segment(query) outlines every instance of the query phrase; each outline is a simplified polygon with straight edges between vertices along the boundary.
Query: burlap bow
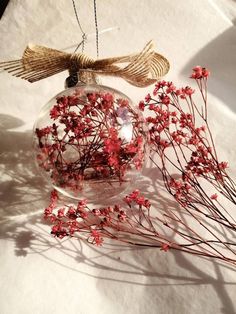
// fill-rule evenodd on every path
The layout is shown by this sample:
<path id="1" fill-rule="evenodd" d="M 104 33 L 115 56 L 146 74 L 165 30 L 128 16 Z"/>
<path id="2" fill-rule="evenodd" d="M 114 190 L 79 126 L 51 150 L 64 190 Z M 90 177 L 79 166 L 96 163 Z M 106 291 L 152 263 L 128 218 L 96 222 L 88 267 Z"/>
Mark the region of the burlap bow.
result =
<path id="1" fill-rule="evenodd" d="M 74 54 L 61 51 L 41 46 L 33 45 L 29 45 L 25 50 L 22 59 L 5 62 L 0 62 L 0 67 L 13 75 L 31 82 L 35 82 L 61 72 L 65 70 L 69 70 L 69 74 L 73 74 L 82 71 L 88 71 L 95 75 L 117 76 L 122 78 L 131 84 L 140 87 L 145 87 L 152 84 L 161 77 L 165 75 L 169 70 L 169 63 L 167 59 L 153 50 L 153 43 L 151 40 L 140 53 L 125 56 L 95 60 L 82 53 Z"/>

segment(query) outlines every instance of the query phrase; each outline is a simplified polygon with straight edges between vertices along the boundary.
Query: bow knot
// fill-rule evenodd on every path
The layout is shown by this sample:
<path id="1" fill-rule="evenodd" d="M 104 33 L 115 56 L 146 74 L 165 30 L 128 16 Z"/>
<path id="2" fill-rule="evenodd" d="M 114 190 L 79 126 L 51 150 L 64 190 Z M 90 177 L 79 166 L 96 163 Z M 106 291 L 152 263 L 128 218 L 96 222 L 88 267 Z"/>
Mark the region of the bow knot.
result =
<path id="1" fill-rule="evenodd" d="M 81 69 L 87 69 L 91 68 L 95 61 L 94 59 L 82 53 L 78 53 L 80 54 L 72 54 L 70 58 L 70 66 L 69 71 L 73 73 L 76 72 L 77 72 Z"/>

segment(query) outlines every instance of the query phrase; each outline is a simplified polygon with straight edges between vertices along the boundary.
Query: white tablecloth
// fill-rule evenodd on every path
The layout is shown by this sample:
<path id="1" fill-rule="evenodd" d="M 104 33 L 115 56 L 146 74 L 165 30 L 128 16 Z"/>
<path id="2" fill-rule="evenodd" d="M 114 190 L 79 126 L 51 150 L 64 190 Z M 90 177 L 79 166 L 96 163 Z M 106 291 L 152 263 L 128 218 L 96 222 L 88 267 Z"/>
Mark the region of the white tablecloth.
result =
<path id="1" fill-rule="evenodd" d="M 50 227 L 42 221 L 41 214 L 49 196 L 49 191 L 36 171 L 33 162 L 31 140 L 33 124 L 41 107 L 53 96 L 63 89 L 66 72 L 34 84 L 12 77 L 6 73 L 0 73 L 0 168 L 1 172 L 0 193 L 0 314 L 60 313 L 83 314 L 97 313 L 102 314 L 138 313 L 143 314 L 151 313 L 166 314 L 224 313 L 229 314 L 236 313 L 236 269 L 215 261 L 207 260 L 177 252 L 163 252 L 158 249 L 142 249 L 123 247 L 116 243 L 99 248 L 73 239 L 58 240 L 50 236 Z M 211 69 L 212 75 L 209 88 L 210 121 L 218 150 L 222 158 L 228 160 L 231 166 L 231 175 L 236 177 L 235 159 L 236 155 L 235 141 L 236 135 L 236 94 L 235 90 L 236 76 L 236 2 L 228 0 L 142 0 L 138 1 L 132 0 L 99 0 L 97 4 L 98 24 L 100 31 L 115 26 L 120 28 L 100 35 L 99 42 L 100 57 L 116 56 L 140 51 L 149 39 L 154 39 L 158 51 L 170 59 L 171 69 L 167 77 L 178 85 L 190 84 L 187 78 L 193 66 L 198 64 L 205 65 Z M 77 25 L 70 0 L 44 1 L 11 0 L 0 22 L 0 35 L 1 41 L 0 60 L 16 59 L 20 57 L 26 45 L 31 42 L 59 49 L 65 48 L 75 44 L 81 40 L 81 34 Z M 93 1 L 76 0 L 82 26 L 86 33 L 94 33 Z M 105 78 L 102 83 L 123 91 L 137 102 L 152 88 L 138 89 L 118 79 Z M 84 50 L 89 54 L 96 56 L 95 37 L 91 37 Z M 150 183 L 147 170 L 146 184 Z"/>

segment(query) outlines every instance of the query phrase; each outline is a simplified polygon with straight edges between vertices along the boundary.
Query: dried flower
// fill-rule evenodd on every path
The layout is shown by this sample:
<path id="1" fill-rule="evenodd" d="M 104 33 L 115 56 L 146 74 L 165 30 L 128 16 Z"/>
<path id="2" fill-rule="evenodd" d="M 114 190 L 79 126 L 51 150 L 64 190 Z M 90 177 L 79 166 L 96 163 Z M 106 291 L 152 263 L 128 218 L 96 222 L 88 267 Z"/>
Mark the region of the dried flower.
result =
<path id="1" fill-rule="evenodd" d="M 167 207 L 164 212 L 157 208 L 153 208 L 150 201 L 144 197 L 139 190 L 135 190 L 126 196 L 123 203 L 111 205 L 105 208 L 90 209 L 86 202 L 77 206 L 83 210 L 78 211 L 76 206 L 59 206 L 57 192 L 52 192 L 50 205 L 45 209 L 44 217 L 52 223 L 52 234 L 57 237 L 62 238 L 66 236 L 80 236 L 84 235 L 87 240 L 100 246 L 105 238 L 115 239 L 130 244 L 160 248 L 164 252 L 175 249 L 197 255 L 216 258 L 236 265 L 236 253 L 234 240 L 224 238 L 226 232 L 218 233 L 216 225 L 235 235 L 236 225 L 233 215 L 218 199 L 218 194 L 227 204 L 236 205 L 236 184 L 226 171 L 228 163 L 224 161 L 219 162 L 208 121 L 206 82 L 210 72 L 206 69 L 198 66 L 193 69 L 191 77 L 195 80 L 203 100 L 203 106 L 197 106 L 193 99 L 194 90 L 190 87 L 176 88 L 172 82 L 161 81 L 156 84 L 153 92 L 154 98 L 148 94 L 145 101 L 140 102 L 139 107 L 146 110 L 151 148 L 156 158 L 150 157 L 158 172 L 161 173 L 164 185 L 169 193 L 176 200 L 176 208 Z M 108 164 L 116 169 L 119 165 L 119 160 L 122 149 L 122 142 L 118 137 L 118 133 L 110 129 L 108 138 L 103 139 L 103 155 L 110 154 Z M 51 131 L 45 129 L 36 131 L 42 148 L 50 152 L 51 148 L 42 143 L 42 139 L 47 137 Z M 137 139 L 126 147 L 125 154 L 134 154 L 142 141 Z M 164 230 L 171 231 L 176 237 L 172 238 Z M 111 100 L 107 95 L 105 101 L 110 106 Z M 88 121 L 86 127 L 87 129 L 90 122 Z"/>
<path id="2" fill-rule="evenodd" d="M 110 92 L 102 92 L 104 91 L 79 93 L 75 90 L 74 94 L 67 96 L 61 96 L 57 98 L 55 103 L 50 111 L 49 125 L 35 129 L 37 140 L 37 160 L 40 167 L 50 174 L 51 179 L 54 186 L 64 189 L 73 193 L 80 192 L 83 188 L 85 182 L 109 182 L 116 187 L 126 181 L 126 174 L 132 169 L 141 169 L 144 161 L 145 145 L 145 140 L 144 123 L 138 114 L 131 106 L 127 99 L 117 98 Z"/>

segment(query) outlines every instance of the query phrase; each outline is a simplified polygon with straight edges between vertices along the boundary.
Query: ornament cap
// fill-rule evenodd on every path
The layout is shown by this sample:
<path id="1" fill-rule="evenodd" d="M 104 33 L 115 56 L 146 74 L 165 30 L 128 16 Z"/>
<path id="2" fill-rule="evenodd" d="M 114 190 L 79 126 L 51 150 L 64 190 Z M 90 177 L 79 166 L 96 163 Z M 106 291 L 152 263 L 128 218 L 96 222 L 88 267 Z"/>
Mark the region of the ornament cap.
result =
<path id="1" fill-rule="evenodd" d="M 99 84 L 99 81 L 95 74 L 91 71 L 87 70 L 79 70 L 78 72 L 74 73 L 72 73 L 66 78 L 65 83 L 65 88 L 68 88 L 73 87 L 79 85 L 94 85 Z"/>

